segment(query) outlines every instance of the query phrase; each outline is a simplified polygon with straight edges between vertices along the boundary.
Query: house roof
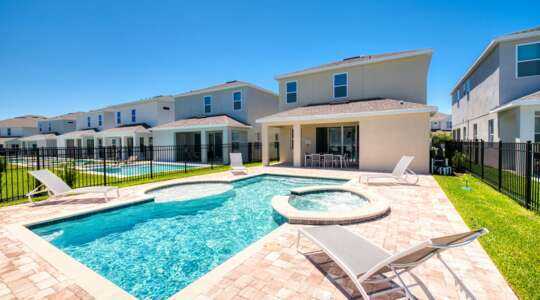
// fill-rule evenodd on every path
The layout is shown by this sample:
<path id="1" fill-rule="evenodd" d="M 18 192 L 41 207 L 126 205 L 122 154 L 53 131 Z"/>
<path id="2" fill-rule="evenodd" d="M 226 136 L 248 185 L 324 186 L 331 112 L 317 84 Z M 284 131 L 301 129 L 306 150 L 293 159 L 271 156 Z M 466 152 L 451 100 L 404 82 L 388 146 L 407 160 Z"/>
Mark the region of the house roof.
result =
<path id="1" fill-rule="evenodd" d="M 121 103 L 113 105 L 108 106 L 101 109 L 94 110 L 94 111 L 111 110 L 117 109 L 122 107 L 135 105 L 142 104 L 152 104 L 156 103 L 171 102 L 171 104 L 174 100 L 173 96 L 168 96 L 170 95 L 165 96 L 159 95 L 160 96 L 155 96 L 151 98 L 147 98 L 128 102 Z"/>
<path id="2" fill-rule="evenodd" d="M 432 55 L 432 49 L 415 49 L 417 50 L 412 50 L 369 55 L 365 55 L 346 58 L 342 60 L 321 65 L 281 75 L 275 77 L 277 80 L 291 77 L 296 76 L 314 73 L 346 67 L 381 62 L 410 57 L 421 55 Z"/>
<path id="3" fill-rule="evenodd" d="M 192 118 L 179 120 L 154 127 L 152 130 L 161 130 L 180 129 L 191 128 L 214 127 L 231 127 L 250 128 L 252 127 L 231 117 L 226 115 L 218 115 L 216 116 L 211 116 Z"/>
<path id="4" fill-rule="evenodd" d="M 437 112 L 431 117 L 431 121 L 441 121 L 446 119 L 450 117 L 450 115 L 445 113 Z"/>
<path id="5" fill-rule="evenodd" d="M 522 97 L 498 106 L 494 108 L 489 113 L 493 113 L 502 111 L 521 106 L 540 105 L 540 90 L 539 90 L 527 95 L 526 95 Z"/>
<path id="6" fill-rule="evenodd" d="M 96 134 L 96 130 L 94 129 L 86 129 L 84 130 L 74 131 L 63 134 L 58 137 L 67 138 L 84 136 L 92 136 Z"/>
<path id="7" fill-rule="evenodd" d="M 266 89 L 250 83 L 242 81 L 236 80 L 232 80 L 226 82 L 222 84 L 215 85 L 200 89 L 188 91 L 189 92 L 182 93 L 175 95 L 176 98 L 207 93 L 234 88 L 249 87 L 253 88 L 258 90 L 272 95 L 277 96 L 277 94 L 272 91 Z"/>
<path id="8" fill-rule="evenodd" d="M 437 109 L 436 107 L 418 103 L 389 99 L 376 98 L 374 99 L 363 99 L 354 101 L 330 103 L 300 107 L 277 113 L 257 120 L 257 123 L 277 122 L 286 121 L 306 121 L 320 119 L 325 119 L 348 118 L 406 113 L 425 112 L 435 113 Z"/>
<path id="9" fill-rule="evenodd" d="M 16 140 L 19 138 L 15 137 L 0 137 L 0 145 L 3 144 L 4 144 L 10 141 Z"/>
<path id="10" fill-rule="evenodd" d="M 540 37 L 540 26 L 500 36 L 492 40 L 475 61 L 467 70 L 464 75 L 460 78 L 456 84 L 452 89 L 450 94 L 453 94 L 458 87 L 462 84 L 465 79 L 469 77 L 488 56 L 496 47 L 499 43 L 509 41 L 517 40 L 525 38 L 534 37 Z"/>
<path id="11" fill-rule="evenodd" d="M 29 141 L 48 140 L 54 140 L 58 137 L 54 134 L 36 134 L 38 135 L 34 135 L 25 137 L 19 139 L 19 141 Z"/>
<path id="12" fill-rule="evenodd" d="M 522 97 L 517 100 L 540 100 L 540 90 L 537 91 Z"/>
<path id="13" fill-rule="evenodd" d="M 82 115 L 84 113 L 82 112 L 71 112 L 73 113 L 69 113 L 52 117 L 45 120 L 42 121 L 51 120 L 76 120 L 78 116 Z"/>
<path id="14" fill-rule="evenodd" d="M 21 116 L 9 119 L 1 120 L 0 123 L 0 127 L 37 127 L 37 123 L 38 121 L 46 119 L 44 116 L 30 115 L 24 115 L 26 116 Z"/>
<path id="15" fill-rule="evenodd" d="M 150 128 L 145 124 L 134 124 L 136 125 L 131 125 L 119 127 L 112 128 L 98 132 L 96 135 L 99 136 L 109 136 L 128 135 L 138 133 L 149 133 L 151 132 L 147 129 Z"/>

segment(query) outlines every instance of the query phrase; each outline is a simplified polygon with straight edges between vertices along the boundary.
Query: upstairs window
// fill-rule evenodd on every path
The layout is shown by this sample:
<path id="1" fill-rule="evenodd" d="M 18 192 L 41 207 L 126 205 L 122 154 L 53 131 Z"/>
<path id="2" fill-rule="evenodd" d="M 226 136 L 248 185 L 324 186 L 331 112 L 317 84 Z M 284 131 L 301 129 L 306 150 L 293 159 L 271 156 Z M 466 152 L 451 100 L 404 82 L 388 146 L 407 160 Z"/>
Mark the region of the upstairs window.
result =
<path id="1" fill-rule="evenodd" d="M 101 115 L 98 115 L 98 126 L 102 126 L 103 124 L 103 115 L 99 114 Z"/>
<path id="2" fill-rule="evenodd" d="M 212 97 L 210 96 L 204 96 L 203 99 L 204 109 L 204 113 L 211 113 Z"/>
<path id="3" fill-rule="evenodd" d="M 42 125 L 40 122 L 39 127 L 39 132 L 42 132 Z"/>
<path id="4" fill-rule="evenodd" d="M 136 122 L 136 111 L 137 110 L 133 109 L 131 111 L 131 122 L 134 123 Z"/>
<path id="5" fill-rule="evenodd" d="M 121 112 L 116 112 L 116 124 L 121 124 Z"/>
<path id="6" fill-rule="evenodd" d="M 233 110 L 241 110 L 242 108 L 242 92 L 240 91 L 236 91 L 232 93 L 233 103 Z"/>
<path id="7" fill-rule="evenodd" d="M 51 122 L 48 122 L 48 132 L 51 132 L 52 131 L 52 127 Z"/>
<path id="8" fill-rule="evenodd" d="M 467 79 L 464 84 L 463 87 L 463 93 L 466 94 L 470 92 L 471 90 L 471 83 L 470 79 Z"/>
<path id="9" fill-rule="evenodd" d="M 87 118 L 87 127 L 90 128 L 91 126 L 91 118 L 89 115 Z"/>
<path id="10" fill-rule="evenodd" d="M 333 84 L 334 98 L 343 98 L 348 96 L 348 74 L 346 73 L 341 73 L 339 74 L 334 74 L 333 77 Z"/>
<path id="11" fill-rule="evenodd" d="M 11 136 L 11 128 L 7 128 L 7 136 Z"/>
<path id="12" fill-rule="evenodd" d="M 297 101 L 297 81 L 289 81 L 285 83 L 286 87 L 286 102 L 289 103 L 296 103 Z"/>
<path id="13" fill-rule="evenodd" d="M 517 78 L 531 76 L 540 75 L 540 43 L 533 43 L 529 44 L 517 45 L 517 60 L 516 73 Z"/>

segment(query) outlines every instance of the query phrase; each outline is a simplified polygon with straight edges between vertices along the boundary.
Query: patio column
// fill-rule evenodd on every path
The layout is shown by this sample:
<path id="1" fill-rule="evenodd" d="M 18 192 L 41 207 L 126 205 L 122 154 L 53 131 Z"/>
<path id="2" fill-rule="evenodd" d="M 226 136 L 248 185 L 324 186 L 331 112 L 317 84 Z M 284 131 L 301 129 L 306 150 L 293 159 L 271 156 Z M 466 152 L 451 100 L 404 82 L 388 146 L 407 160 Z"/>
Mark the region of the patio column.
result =
<path id="1" fill-rule="evenodd" d="M 264 166 L 270 165 L 269 164 L 269 151 L 268 146 L 269 148 L 268 131 L 268 125 L 263 124 L 262 127 L 261 131 L 262 153 L 262 162 Z"/>
<path id="2" fill-rule="evenodd" d="M 231 142 L 230 140 L 230 136 L 229 131 L 230 133 L 230 129 L 229 127 L 225 127 L 222 132 L 222 139 L 223 141 L 222 150 L 223 164 L 225 165 L 229 164 L 229 149 L 232 148 Z M 220 149 L 216 149 L 217 152 Z"/>
<path id="3" fill-rule="evenodd" d="M 202 130 L 200 131 L 201 139 L 201 162 L 203 163 L 207 163 L 208 159 L 207 157 L 208 151 L 207 135 L 206 130 Z"/>
<path id="4" fill-rule="evenodd" d="M 293 127 L 293 166 L 296 167 L 301 167 L 302 163 L 301 150 L 301 125 L 299 124 L 294 124 Z"/>
<path id="5" fill-rule="evenodd" d="M 99 153 L 101 150 L 99 148 L 98 142 L 98 138 L 94 136 L 93 138 L 92 136 L 94 143 L 94 159 L 99 159 Z"/>

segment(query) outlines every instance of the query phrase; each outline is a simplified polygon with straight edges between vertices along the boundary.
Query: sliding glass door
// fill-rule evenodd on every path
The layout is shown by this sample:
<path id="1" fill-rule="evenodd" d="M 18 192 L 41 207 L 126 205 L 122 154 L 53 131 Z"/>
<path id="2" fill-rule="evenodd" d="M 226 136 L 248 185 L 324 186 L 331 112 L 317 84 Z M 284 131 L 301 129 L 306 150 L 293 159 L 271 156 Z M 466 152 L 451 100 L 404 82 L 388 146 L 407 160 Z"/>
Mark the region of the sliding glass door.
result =
<path id="1" fill-rule="evenodd" d="M 357 126 L 341 126 L 339 127 L 320 127 L 316 128 L 316 152 L 320 154 L 328 153 L 335 154 L 345 154 L 353 160 L 357 159 L 358 142 L 357 135 Z"/>

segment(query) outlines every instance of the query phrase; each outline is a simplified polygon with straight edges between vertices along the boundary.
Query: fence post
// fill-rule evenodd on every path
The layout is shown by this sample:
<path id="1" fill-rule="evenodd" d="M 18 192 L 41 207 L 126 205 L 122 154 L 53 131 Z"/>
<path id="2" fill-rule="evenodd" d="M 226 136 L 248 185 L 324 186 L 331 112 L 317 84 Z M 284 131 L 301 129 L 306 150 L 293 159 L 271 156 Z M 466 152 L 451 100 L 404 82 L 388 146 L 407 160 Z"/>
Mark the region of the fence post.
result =
<path id="1" fill-rule="evenodd" d="M 481 174 L 481 179 L 484 180 L 484 141 L 482 140 L 480 140 L 480 156 Z"/>
<path id="2" fill-rule="evenodd" d="M 531 141 L 527 141 L 526 148 L 526 170 L 525 168 L 526 174 L 526 186 L 525 184 L 526 192 L 525 190 L 526 198 L 526 207 L 529 208 L 531 207 L 531 192 L 532 184 L 531 186 L 532 176 L 532 145 Z"/>
<path id="3" fill-rule="evenodd" d="M 106 176 L 107 178 L 106 171 L 106 166 L 107 152 L 107 148 L 105 147 L 102 148 L 103 152 L 102 155 L 103 159 L 102 164 L 103 162 L 103 185 L 105 186 L 107 185 L 107 181 Z"/>
<path id="4" fill-rule="evenodd" d="M 503 144 L 501 140 L 500 140 L 498 144 L 499 144 L 498 147 L 498 191 L 501 191 L 502 185 L 502 155 L 503 153 L 502 148 Z"/>
<path id="5" fill-rule="evenodd" d="M 153 145 L 151 146 L 150 147 L 150 178 L 153 178 L 153 163 L 154 153 L 155 149 Z M 160 149 L 159 146 L 157 147 L 158 151 Z M 170 154 L 165 154 L 168 155 Z"/>
<path id="6" fill-rule="evenodd" d="M 470 141 L 468 142 L 469 162 L 469 172 L 473 173 L 472 168 L 472 159 L 473 151 L 472 147 L 475 145 L 474 142 Z"/>

